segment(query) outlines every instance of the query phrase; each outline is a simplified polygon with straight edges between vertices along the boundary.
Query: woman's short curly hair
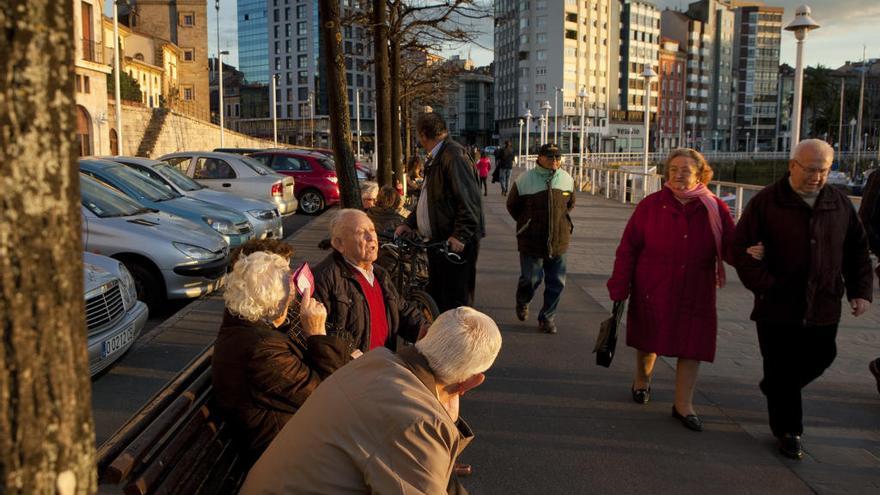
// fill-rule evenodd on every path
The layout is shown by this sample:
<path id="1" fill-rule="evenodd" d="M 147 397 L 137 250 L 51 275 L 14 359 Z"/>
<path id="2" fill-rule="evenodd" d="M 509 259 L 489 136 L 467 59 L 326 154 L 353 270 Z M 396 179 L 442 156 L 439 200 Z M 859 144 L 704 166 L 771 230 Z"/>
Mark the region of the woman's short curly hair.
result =
<path id="1" fill-rule="evenodd" d="M 290 289 L 289 284 L 290 263 L 278 254 L 263 252 L 255 252 L 251 254 L 240 256 L 234 265 L 233 271 L 228 274 L 224 294 L 226 308 L 232 313 L 248 321 L 254 322 L 263 319 L 276 319 L 286 308 L 286 304 Z"/>
<path id="2" fill-rule="evenodd" d="M 703 155 L 699 152 L 690 148 L 678 148 L 671 151 L 665 162 L 664 180 L 669 180 L 669 165 L 673 159 L 684 156 L 693 159 L 697 165 L 696 177 L 698 182 L 708 186 L 713 176 L 713 170 Z"/>

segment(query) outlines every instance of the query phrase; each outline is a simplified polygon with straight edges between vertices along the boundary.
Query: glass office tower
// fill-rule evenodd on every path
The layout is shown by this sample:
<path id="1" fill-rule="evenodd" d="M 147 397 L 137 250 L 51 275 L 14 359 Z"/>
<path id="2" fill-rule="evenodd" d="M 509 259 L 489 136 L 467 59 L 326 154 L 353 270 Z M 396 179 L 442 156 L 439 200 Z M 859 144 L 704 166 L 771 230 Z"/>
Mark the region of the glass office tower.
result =
<path id="1" fill-rule="evenodd" d="M 269 84 L 269 61 L 267 54 L 269 49 L 267 11 L 267 0 L 238 0 L 238 32 L 239 54 L 239 70 L 243 73 L 247 82 Z"/>

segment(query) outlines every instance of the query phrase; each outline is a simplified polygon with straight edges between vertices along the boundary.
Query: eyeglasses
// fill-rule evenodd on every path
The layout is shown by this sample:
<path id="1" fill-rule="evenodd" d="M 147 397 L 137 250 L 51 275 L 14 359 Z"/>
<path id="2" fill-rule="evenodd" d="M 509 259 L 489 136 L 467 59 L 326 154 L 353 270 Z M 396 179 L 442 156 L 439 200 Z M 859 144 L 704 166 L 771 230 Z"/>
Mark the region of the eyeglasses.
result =
<path id="1" fill-rule="evenodd" d="M 804 173 L 808 175 L 816 175 L 820 177 L 827 177 L 831 171 L 831 167 L 824 168 L 818 169 L 810 167 L 806 167 L 797 160 L 796 159 L 792 159 Z"/>
<path id="2" fill-rule="evenodd" d="M 541 155 L 549 159 L 554 160 L 561 160 L 561 155 L 559 154 L 544 154 L 546 155 Z"/>

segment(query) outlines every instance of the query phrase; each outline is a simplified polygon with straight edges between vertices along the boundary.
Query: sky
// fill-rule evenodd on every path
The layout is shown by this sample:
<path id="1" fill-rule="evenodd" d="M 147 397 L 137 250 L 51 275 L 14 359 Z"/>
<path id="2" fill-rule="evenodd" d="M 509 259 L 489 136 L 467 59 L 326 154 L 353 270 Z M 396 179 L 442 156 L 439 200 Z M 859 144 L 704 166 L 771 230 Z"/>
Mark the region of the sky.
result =
<path id="1" fill-rule="evenodd" d="M 812 9 L 812 17 L 822 27 L 809 33 L 805 46 L 805 65 L 823 64 L 834 69 L 848 60 L 861 60 L 863 46 L 867 46 L 867 58 L 880 58 L 880 4 L 880 0 L 807 0 Z M 450 47 L 442 53 L 445 57 L 460 54 L 467 57 L 468 51 L 477 65 L 488 65 L 493 59 L 492 45 L 493 41 L 492 23 L 483 21 L 472 29 L 480 33 L 479 42 L 482 47 L 474 45 Z M 236 0 L 220 0 L 221 47 L 230 51 L 229 64 L 238 66 L 237 42 Z M 793 34 L 783 31 L 780 62 L 795 66 L 795 42 Z M 769 5 L 785 7 L 783 26 L 793 19 L 795 9 L 805 0 L 777 0 L 764 2 Z M 212 55 L 216 51 L 216 12 L 213 7 L 214 3 L 207 0 L 209 5 L 208 27 L 209 31 L 209 51 Z M 684 0 L 654 0 L 659 9 L 671 8 L 685 10 L 689 2 Z M 107 1 L 108 9 L 111 1 Z"/>

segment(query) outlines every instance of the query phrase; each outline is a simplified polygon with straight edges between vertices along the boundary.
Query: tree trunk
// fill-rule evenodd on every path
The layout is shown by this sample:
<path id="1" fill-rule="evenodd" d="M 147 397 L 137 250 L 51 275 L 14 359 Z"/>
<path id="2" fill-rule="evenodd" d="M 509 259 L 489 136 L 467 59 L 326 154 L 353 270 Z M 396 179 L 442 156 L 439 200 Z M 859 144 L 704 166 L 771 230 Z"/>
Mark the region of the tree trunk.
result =
<path id="1" fill-rule="evenodd" d="M 410 105 L 409 98 L 403 98 L 401 102 L 402 114 L 402 125 L 404 129 L 404 162 L 408 164 L 411 156 L 412 156 L 412 139 L 410 127 L 411 127 L 410 120 Z"/>
<path id="2" fill-rule="evenodd" d="M 386 0 L 373 0 L 374 42 L 374 59 L 375 67 L 376 115 L 375 142 L 377 157 L 377 176 L 380 186 L 392 184 L 391 147 L 391 121 L 393 117 L 390 106 L 390 79 L 388 45 L 388 28 L 387 23 Z"/>
<path id="3" fill-rule="evenodd" d="M 351 128 L 347 94 L 347 86 L 342 43 L 343 39 L 340 26 L 339 0 L 319 0 L 319 12 L 322 35 L 321 37 L 327 60 L 327 84 L 330 115 L 334 116 L 330 121 L 330 132 L 339 184 L 341 205 L 345 208 L 363 208 L 355 167 L 355 160 L 351 142 Z"/>
<path id="4" fill-rule="evenodd" d="M 0 79 L 0 274 L 0 494 L 69 493 L 92 494 L 97 487 L 94 459 L 94 435 L 84 313 L 80 200 L 75 135 L 73 2 L 49 0 L 3 0 L 0 15 L 4 31 L 0 44 L 2 75 Z"/>
<path id="5" fill-rule="evenodd" d="M 391 158 L 394 183 L 402 182 L 404 169 L 401 154 L 401 148 L 400 97 L 400 40 L 398 35 L 390 44 L 390 98 L 391 120 L 390 130 L 391 140 Z M 394 3 L 392 13 L 392 25 L 396 26 L 399 22 L 400 10 L 400 1 Z M 400 32 L 399 28 L 394 31 Z"/>

